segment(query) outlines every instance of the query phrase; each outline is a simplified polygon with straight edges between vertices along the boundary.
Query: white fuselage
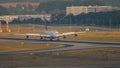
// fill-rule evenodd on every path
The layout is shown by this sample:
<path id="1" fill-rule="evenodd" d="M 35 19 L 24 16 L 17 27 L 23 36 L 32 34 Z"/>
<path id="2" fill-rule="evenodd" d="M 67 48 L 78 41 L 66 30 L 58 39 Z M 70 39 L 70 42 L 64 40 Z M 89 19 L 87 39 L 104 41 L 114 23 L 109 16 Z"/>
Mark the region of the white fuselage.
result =
<path id="1" fill-rule="evenodd" d="M 49 36 L 55 37 L 59 35 L 59 32 L 51 30 L 46 30 L 45 33 L 47 35 L 51 35 Z"/>

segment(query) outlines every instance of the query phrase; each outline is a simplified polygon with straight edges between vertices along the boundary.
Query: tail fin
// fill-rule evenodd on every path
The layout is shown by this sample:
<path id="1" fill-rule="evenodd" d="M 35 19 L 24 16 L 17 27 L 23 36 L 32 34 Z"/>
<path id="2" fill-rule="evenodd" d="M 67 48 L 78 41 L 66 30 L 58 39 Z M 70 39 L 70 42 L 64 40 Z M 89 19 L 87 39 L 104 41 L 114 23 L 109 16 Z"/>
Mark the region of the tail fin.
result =
<path id="1" fill-rule="evenodd" d="M 45 26 L 45 30 L 48 30 L 47 23 L 47 21 L 45 17 L 42 18 L 44 18 Z"/>

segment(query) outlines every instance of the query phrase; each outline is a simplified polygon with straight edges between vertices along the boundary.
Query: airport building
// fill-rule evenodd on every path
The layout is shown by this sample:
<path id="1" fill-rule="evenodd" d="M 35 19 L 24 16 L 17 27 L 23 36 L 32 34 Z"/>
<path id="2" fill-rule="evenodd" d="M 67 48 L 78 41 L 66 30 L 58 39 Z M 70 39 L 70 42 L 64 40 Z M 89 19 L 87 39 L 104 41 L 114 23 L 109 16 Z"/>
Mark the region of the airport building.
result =
<path id="1" fill-rule="evenodd" d="M 112 11 L 113 9 L 113 7 L 111 6 L 72 6 L 70 7 L 66 7 L 66 15 L 73 14 L 74 15 L 78 15 L 82 13 L 96 12 L 103 12 Z"/>
<path id="2" fill-rule="evenodd" d="M 18 19 L 18 16 L 16 15 L 7 15 L 3 16 L 0 16 L 0 22 L 2 20 L 10 22 L 11 21 L 15 19 Z"/>
<path id="3" fill-rule="evenodd" d="M 31 6 L 36 7 L 37 7 L 41 4 L 38 2 L 30 2 L 26 1 L 28 2 L 16 2 L 10 3 L 12 2 L 8 3 L 0 3 L 0 6 L 2 6 L 6 8 L 14 7 L 14 8 L 18 6 L 19 4 L 19 6 L 23 6 L 27 7 L 31 5 Z"/>
<path id="4" fill-rule="evenodd" d="M 49 21 L 51 18 L 51 14 L 41 14 L 37 15 L 10 15 L 0 16 L 0 20 L 8 21 L 9 22 L 15 19 L 18 19 L 22 21 L 23 20 L 25 20 L 33 18 L 39 18 L 43 20 L 45 19 L 43 19 L 44 17 Z"/>
<path id="5" fill-rule="evenodd" d="M 18 16 L 19 20 L 22 20 L 20 21 L 29 19 L 34 18 L 39 18 L 43 20 L 45 19 L 43 19 L 44 17 L 48 20 L 52 19 L 51 18 L 51 14 L 43 14 L 39 15 L 20 15 Z"/>

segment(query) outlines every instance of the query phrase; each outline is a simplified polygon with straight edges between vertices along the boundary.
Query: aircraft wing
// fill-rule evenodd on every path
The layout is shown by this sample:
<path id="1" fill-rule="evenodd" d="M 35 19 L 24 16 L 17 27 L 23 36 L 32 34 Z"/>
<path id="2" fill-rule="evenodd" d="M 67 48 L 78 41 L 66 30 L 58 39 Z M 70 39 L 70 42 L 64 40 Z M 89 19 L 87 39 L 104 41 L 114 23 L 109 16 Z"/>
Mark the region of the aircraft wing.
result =
<path id="1" fill-rule="evenodd" d="M 31 33 L 27 33 L 25 34 L 16 34 L 14 35 L 18 35 L 29 36 L 40 36 L 40 34 L 35 34 Z"/>
<path id="2" fill-rule="evenodd" d="M 47 38 L 52 37 L 49 35 L 44 35 L 32 33 L 28 33 L 24 34 L 14 34 L 17 35 L 28 36 L 35 36 Z"/>
<path id="3" fill-rule="evenodd" d="M 85 31 L 81 31 L 83 32 L 68 32 L 60 34 L 60 36 L 72 35 L 74 34 L 85 33 Z"/>
<path id="4" fill-rule="evenodd" d="M 68 32 L 60 34 L 63 36 L 64 35 L 68 35 L 75 34 L 75 32 Z"/>

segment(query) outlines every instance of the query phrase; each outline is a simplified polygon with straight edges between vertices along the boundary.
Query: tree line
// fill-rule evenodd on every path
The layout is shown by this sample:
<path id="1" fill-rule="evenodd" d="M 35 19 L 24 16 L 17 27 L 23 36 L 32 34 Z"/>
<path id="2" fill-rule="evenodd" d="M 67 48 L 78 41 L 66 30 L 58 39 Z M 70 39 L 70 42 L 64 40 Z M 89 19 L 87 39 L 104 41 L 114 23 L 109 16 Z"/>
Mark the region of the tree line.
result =
<path id="1" fill-rule="evenodd" d="M 0 16 L 9 14 L 9 13 L 6 8 L 5 8 L 1 6 L 0 7 Z"/>
<path id="2" fill-rule="evenodd" d="M 55 17 L 54 19 L 54 16 L 52 20 L 55 22 L 57 23 L 55 24 L 64 24 L 79 25 L 93 26 L 97 26 L 112 27 L 119 27 L 120 25 L 120 11 L 112 11 L 110 12 L 96 12 L 92 13 L 94 12 L 90 13 L 86 13 L 88 14 L 84 13 L 80 14 L 75 16 L 71 14 L 65 17 L 66 16 L 62 14 Z M 61 20 L 61 17 L 64 16 L 65 18 Z M 56 17 L 57 19 L 58 20 L 55 19 Z"/>
<path id="3" fill-rule="evenodd" d="M 53 14 L 50 21 L 47 21 L 47 24 L 50 25 L 75 25 L 90 26 L 95 26 L 110 27 L 120 27 L 120 11 L 113 11 L 111 12 L 102 12 L 96 13 L 98 12 L 94 13 L 86 13 L 88 14 L 83 13 L 75 16 L 71 14 L 66 16 L 65 14 Z M 12 24 L 35 24 L 44 25 L 45 20 L 44 22 L 42 19 L 38 18 L 34 18 L 30 19 L 21 21 L 18 19 L 13 20 L 11 23 Z"/>
<path id="4" fill-rule="evenodd" d="M 100 5 L 105 5 L 102 1 L 98 0 L 56 0 L 58 1 L 54 1 L 44 2 L 40 3 L 40 4 L 36 10 L 37 12 L 44 13 L 53 13 L 51 14 L 58 13 L 64 13 L 66 9 L 67 6 L 86 6 L 93 5 L 91 6 Z"/>

